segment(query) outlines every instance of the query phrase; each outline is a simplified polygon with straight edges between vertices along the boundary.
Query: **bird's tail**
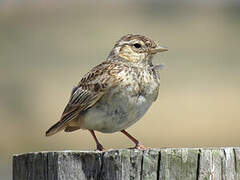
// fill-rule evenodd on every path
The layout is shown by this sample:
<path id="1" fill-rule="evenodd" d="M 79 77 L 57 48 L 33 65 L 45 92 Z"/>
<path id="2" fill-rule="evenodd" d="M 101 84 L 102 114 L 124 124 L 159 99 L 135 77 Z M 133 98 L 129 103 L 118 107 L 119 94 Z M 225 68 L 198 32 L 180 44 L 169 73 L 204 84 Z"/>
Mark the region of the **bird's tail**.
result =
<path id="1" fill-rule="evenodd" d="M 65 125 L 64 125 L 62 121 L 60 121 L 58 122 L 51 127 L 46 131 L 46 136 L 51 136 L 62 130 L 67 126 Z"/>
<path id="2" fill-rule="evenodd" d="M 60 121 L 59 121 L 51 127 L 46 131 L 46 136 L 50 136 L 55 134 L 60 131 L 66 128 L 69 124 L 72 121 L 78 117 L 79 113 L 78 111 L 79 111 L 77 107 L 75 107 L 71 109 L 65 109 L 64 113 L 63 113 L 61 118 Z"/>

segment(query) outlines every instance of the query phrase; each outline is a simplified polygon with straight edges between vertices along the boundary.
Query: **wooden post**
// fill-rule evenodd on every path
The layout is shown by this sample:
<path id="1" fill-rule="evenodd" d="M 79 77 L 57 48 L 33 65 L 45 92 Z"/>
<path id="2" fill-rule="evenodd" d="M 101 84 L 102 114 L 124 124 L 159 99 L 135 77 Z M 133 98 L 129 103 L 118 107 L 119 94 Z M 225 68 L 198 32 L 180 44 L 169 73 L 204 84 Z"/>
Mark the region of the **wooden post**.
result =
<path id="1" fill-rule="evenodd" d="M 192 148 L 168 148 L 166 149 L 149 149 L 144 151 L 132 149 L 110 150 L 105 152 L 85 151 L 73 151 L 41 152 L 21 154 L 13 156 L 13 180 L 129 180 L 183 180 L 240 180 L 240 148 L 208 148 L 204 149 Z"/>

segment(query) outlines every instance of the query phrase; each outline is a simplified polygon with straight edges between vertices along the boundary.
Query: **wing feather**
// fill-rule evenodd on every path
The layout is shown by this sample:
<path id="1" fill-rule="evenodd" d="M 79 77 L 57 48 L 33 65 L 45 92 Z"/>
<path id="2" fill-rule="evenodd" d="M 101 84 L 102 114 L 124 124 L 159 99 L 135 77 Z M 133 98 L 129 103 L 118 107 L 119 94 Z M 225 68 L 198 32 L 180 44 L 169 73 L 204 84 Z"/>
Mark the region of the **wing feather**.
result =
<path id="1" fill-rule="evenodd" d="M 106 61 L 101 64 L 97 66 L 84 76 L 77 86 L 74 87 L 71 93 L 71 95 L 68 103 L 64 110 L 62 115 L 60 121 L 51 127 L 46 133 L 47 137 L 48 136 L 52 135 L 65 128 L 69 123 L 71 121 L 78 117 L 79 114 L 84 111 L 93 106 L 96 102 L 100 100 L 103 95 L 107 93 L 109 89 L 115 86 L 119 80 L 117 77 L 117 73 L 121 72 L 121 68 L 118 63 L 113 62 L 109 61 Z"/>

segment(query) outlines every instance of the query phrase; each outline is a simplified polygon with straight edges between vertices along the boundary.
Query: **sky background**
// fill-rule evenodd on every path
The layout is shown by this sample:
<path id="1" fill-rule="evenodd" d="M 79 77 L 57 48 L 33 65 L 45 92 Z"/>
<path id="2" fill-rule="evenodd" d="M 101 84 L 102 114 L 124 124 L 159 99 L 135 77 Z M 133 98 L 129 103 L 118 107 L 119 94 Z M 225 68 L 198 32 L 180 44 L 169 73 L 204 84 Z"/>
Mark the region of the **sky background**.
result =
<path id="1" fill-rule="evenodd" d="M 104 1 L 100 4 L 95 1 L 19 1 L 15 0 L 9 1 L 0 1 L 0 123 L 0 179 L 11 180 L 11 159 L 13 154 L 36 151 L 61 150 L 95 150 L 95 143 L 89 132 L 80 130 L 72 133 L 60 133 L 48 138 L 44 136 L 46 130 L 53 124 L 58 121 L 70 95 L 72 87 L 80 81 L 81 77 L 96 65 L 104 61 L 116 41 L 126 34 L 131 33 L 142 34 L 150 37 L 169 49 L 167 53 L 161 53 L 155 57 L 154 63 L 164 63 L 165 67 L 161 72 L 161 82 L 159 98 L 141 120 L 127 130 L 148 147 L 199 147 L 240 146 L 240 93 L 240 57 L 239 53 L 240 35 L 240 5 L 239 1 L 191 1 L 143 1 L 126 1 L 119 3 L 112 1 Z M 97 133 L 98 138 L 106 148 L 123 148 L 132 147 L 133 143 L 120 133 L 108 134 Z"/>

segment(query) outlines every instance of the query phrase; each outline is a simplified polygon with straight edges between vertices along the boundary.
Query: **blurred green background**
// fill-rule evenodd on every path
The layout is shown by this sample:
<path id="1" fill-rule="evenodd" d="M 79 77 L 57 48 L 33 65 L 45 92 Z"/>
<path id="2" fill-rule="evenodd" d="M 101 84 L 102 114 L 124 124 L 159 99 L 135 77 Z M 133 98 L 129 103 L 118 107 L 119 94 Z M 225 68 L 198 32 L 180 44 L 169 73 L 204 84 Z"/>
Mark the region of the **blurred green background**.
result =
<path id="1" fill-rule="evenodd" d="M 221 146 L 240 146 L 240 51 L 240 5 L 239 1 L 178 1 L 130 1 L 115 2 L 111 1 L 69 1 L 65 0 L 59 1 L 8 1 L 0 1 L 0 111 L 1 117 L 0 134 L 0 179 L 11 179 L 11 158 L 13 154 L 34 151 L 61 150 L 95 150 L 95 143 L 88 131 L 78 131 L 71 133 L 60 133 L 49 138 L 44 136 L 46 130 L 58 120 L 68 100 L 72 88 L 88 70 L 105 59 L 115 42 L 122 36 L 128 33 L 144 34 L 161 43 L 160 44 L 169 48 L 169 52 L 160 54 L 155 57 L 154 63 L 164 62 L 166 66 L 161 73 L 160 97 L 141 120 L 127 130 L 148 147 L 198 147 Z M 124 148 L 134 146 L 122 133 L 107 134 L 97 133 L 98 138 L 106 148 Z"/>

